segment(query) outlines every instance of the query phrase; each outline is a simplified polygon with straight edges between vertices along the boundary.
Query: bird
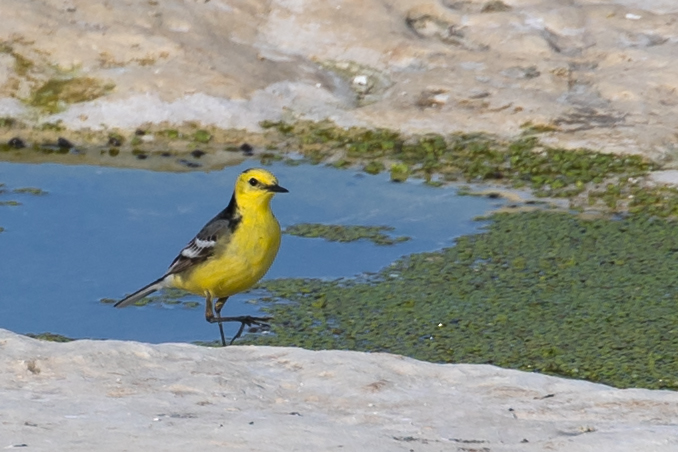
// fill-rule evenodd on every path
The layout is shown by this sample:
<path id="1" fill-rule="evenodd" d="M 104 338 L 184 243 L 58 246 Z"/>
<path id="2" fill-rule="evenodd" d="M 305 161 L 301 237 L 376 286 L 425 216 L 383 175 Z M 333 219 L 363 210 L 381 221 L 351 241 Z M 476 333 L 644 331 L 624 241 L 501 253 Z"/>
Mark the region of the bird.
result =
<path id="1" fill-rule="evenodd" d="M 227 207 L 210 220 L 179 253 L 163 276 L 117 302 L 114 306 L 120 308 L 130 305 L 156 291 L 168 287 L 182 289 L 205 298 L 205 318 L 210 323 L 218 323 L 222 345 L 226 346 L 222 322 L 241 321 L 240 329 L 232 339 L 230 345 L 241 335 L 245 325 L 264 325 L 272 318 L 247 316 L 221 317 L 221 311 L 229 297 L 249 289 L 267 273 L 277 255 L 281 241 L 281 228 L 270 207 L 270 203 L 275 194 L 288 192 L 271 172 L 261 168 L 251 168 L 242 172 L 236 180 L 233 194 Z"/>

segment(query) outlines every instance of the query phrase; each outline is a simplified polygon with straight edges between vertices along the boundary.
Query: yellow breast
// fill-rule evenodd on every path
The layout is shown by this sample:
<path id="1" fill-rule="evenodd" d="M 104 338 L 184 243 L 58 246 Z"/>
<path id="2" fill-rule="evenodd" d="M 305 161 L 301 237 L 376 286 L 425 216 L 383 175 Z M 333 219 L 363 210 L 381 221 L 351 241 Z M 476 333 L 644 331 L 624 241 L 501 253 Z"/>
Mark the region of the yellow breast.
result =
<path id="1" fill-rule="evenodd" d="M 240 223 L 228 240 L 221 243 L 217 242 L 214 255 L 194 268 L 183 273 L 174 276 L 173 286 L 204 296 L 208 293 L 215 297 L 227 297 L 246 290 L 250 288 L 262 278 L 271 266 L 277 254 L 281 239 L 281 230 L 278 222 L 267 204 L 257 211 L 244 214 Z"/>

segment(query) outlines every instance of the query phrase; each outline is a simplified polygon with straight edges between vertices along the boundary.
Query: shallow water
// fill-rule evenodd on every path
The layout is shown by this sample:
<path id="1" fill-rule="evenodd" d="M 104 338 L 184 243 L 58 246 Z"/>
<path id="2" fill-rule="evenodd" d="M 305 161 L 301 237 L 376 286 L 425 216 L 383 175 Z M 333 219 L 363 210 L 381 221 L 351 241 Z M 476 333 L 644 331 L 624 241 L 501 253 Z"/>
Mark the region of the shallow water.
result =
<path id="1" fill-rule="evenodd" d="M 218 337 L 217 328 L 206 323 L 202 308 L 189 309 L 182 306 L 151 305 L 118 309 L 98 301 L 105 297 L 118 299 L 162 275 L 178 252 L 208 220 L 229 202 L 234 178 L 245 168 L 259 165 L 254 161 L 215 172 L 168 173 L 87 166 L 0 163 L 0 181 L 8 188 L 37 187 L 47 191 L 48 195 L 6 194 L 0 200 L 20 200 L 21 206 L 0 206 L 0 225 L 6 229 L 0 235 L 0 327 L 21 333 L 53 332 L 72 337 L 110 338 L 152 342 L 214 340 Z M 387 225 L 395 227 L 394 235 L 406 235 L 413 239 L 393 246 L 378 246 L 369 242 L 337 243 L 285 235 L 278 258 L 265 278 L 304 277 L 349 277 L 378 270 L 401 256 L 451 246 L 455 237 L 475 232 L 482 224 L 472 219 L 500 205 L 501 201 L 457 195 L 453 188 L 433 188 L 416 181 L 403 184 L 389 183 L 387 174 L 375 176 L 318 166 L 277 164 L 270 167 L 290 193 L 276 196 L 271 205 L 283 227 L 302 222 L 350 225 Z M 227 315 L 256 314 L 256 305 L 246 302 L 256 298 L 257 292 L 232 296 L 222 314 Z M 228 334 L 232 334 L 237 326 L 229 325 Z"/>

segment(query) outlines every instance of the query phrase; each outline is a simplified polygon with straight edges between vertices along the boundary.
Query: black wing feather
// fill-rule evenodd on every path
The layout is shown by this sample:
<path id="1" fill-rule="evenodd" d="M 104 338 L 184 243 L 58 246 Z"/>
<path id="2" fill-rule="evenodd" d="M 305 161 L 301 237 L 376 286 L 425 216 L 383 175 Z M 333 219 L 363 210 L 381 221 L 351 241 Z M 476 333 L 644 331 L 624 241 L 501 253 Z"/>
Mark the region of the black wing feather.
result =
<path id="1" fill-rule="evenodd" d="M 183 272 L 203 262 L 214 255 L 216 245 L 218 241 L 220 246 L 224 246 L 229 240 L 241 220 L 235 201 L 235 197 L 233 197 L 227 208 L 221 212 L 203 227 L 199 233 L 185 246 L 174 260 L 168 269 L 167 274 L 171 274 Z"/>

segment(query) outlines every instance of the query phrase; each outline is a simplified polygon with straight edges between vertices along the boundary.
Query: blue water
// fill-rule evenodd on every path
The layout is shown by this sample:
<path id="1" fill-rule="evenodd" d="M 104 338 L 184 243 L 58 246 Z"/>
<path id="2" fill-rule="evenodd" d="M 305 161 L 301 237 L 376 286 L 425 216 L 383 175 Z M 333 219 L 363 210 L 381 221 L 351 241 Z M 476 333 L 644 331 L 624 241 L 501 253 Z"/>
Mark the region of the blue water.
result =
<path id="1" fill-rule="evenodd" d="M 9 189 L 35 186 L 47 191 L 48 195 L 1 194 L 0 201 L 12 199 L 22 202 L 21 206 L 0 206 L 0 225 L 6 229 L 0 235 L 0 327 L 21 333 L 52 332 L 74 337 L 126 339 L 153 342 L 213 340 L 218 337 L 217 327 L 204 321 L 204 309 L 154 305 L 116 309 L 99 301 L 103 297 L 118 299 L 162 275 L 175 256 L 203 225 L 229 202 L 235 177 L 243 170 L 259 164 L 255 161 L 213 172 L 168 173 L 89 166 L 0 163 L 0 181 Z M 279 256 L 265 278 L 302 277 L 348 277 L 379 270 L 403 255 L 451 246 L 455 237 L 476 232 L 481 224 L 472 220 L 498 205 L 498 201 L 483 198 L 456 196 L 454 188 L 432 188 L 416 181 L 403 184 L 389 183 L 387 175 L 374 176 L 311 165 L 290 166 L 279 164 L 269 167 L 291 193 L 278 195 L 271 204 L 282 226 L 319 222 L 331 224 L 386 225 L 395 227 L 394 235 L 409 235 L 413 240 L 393 246 L 378 246 L 366 241 L 344 244 L 284 235 Z M 223 310 L 222 315 L 252 314 L 257 309 L 247 301 L 257 297 L 257 292 L 233 296 Z M 227 329 L 231 335 L 237 326 Z"/>

